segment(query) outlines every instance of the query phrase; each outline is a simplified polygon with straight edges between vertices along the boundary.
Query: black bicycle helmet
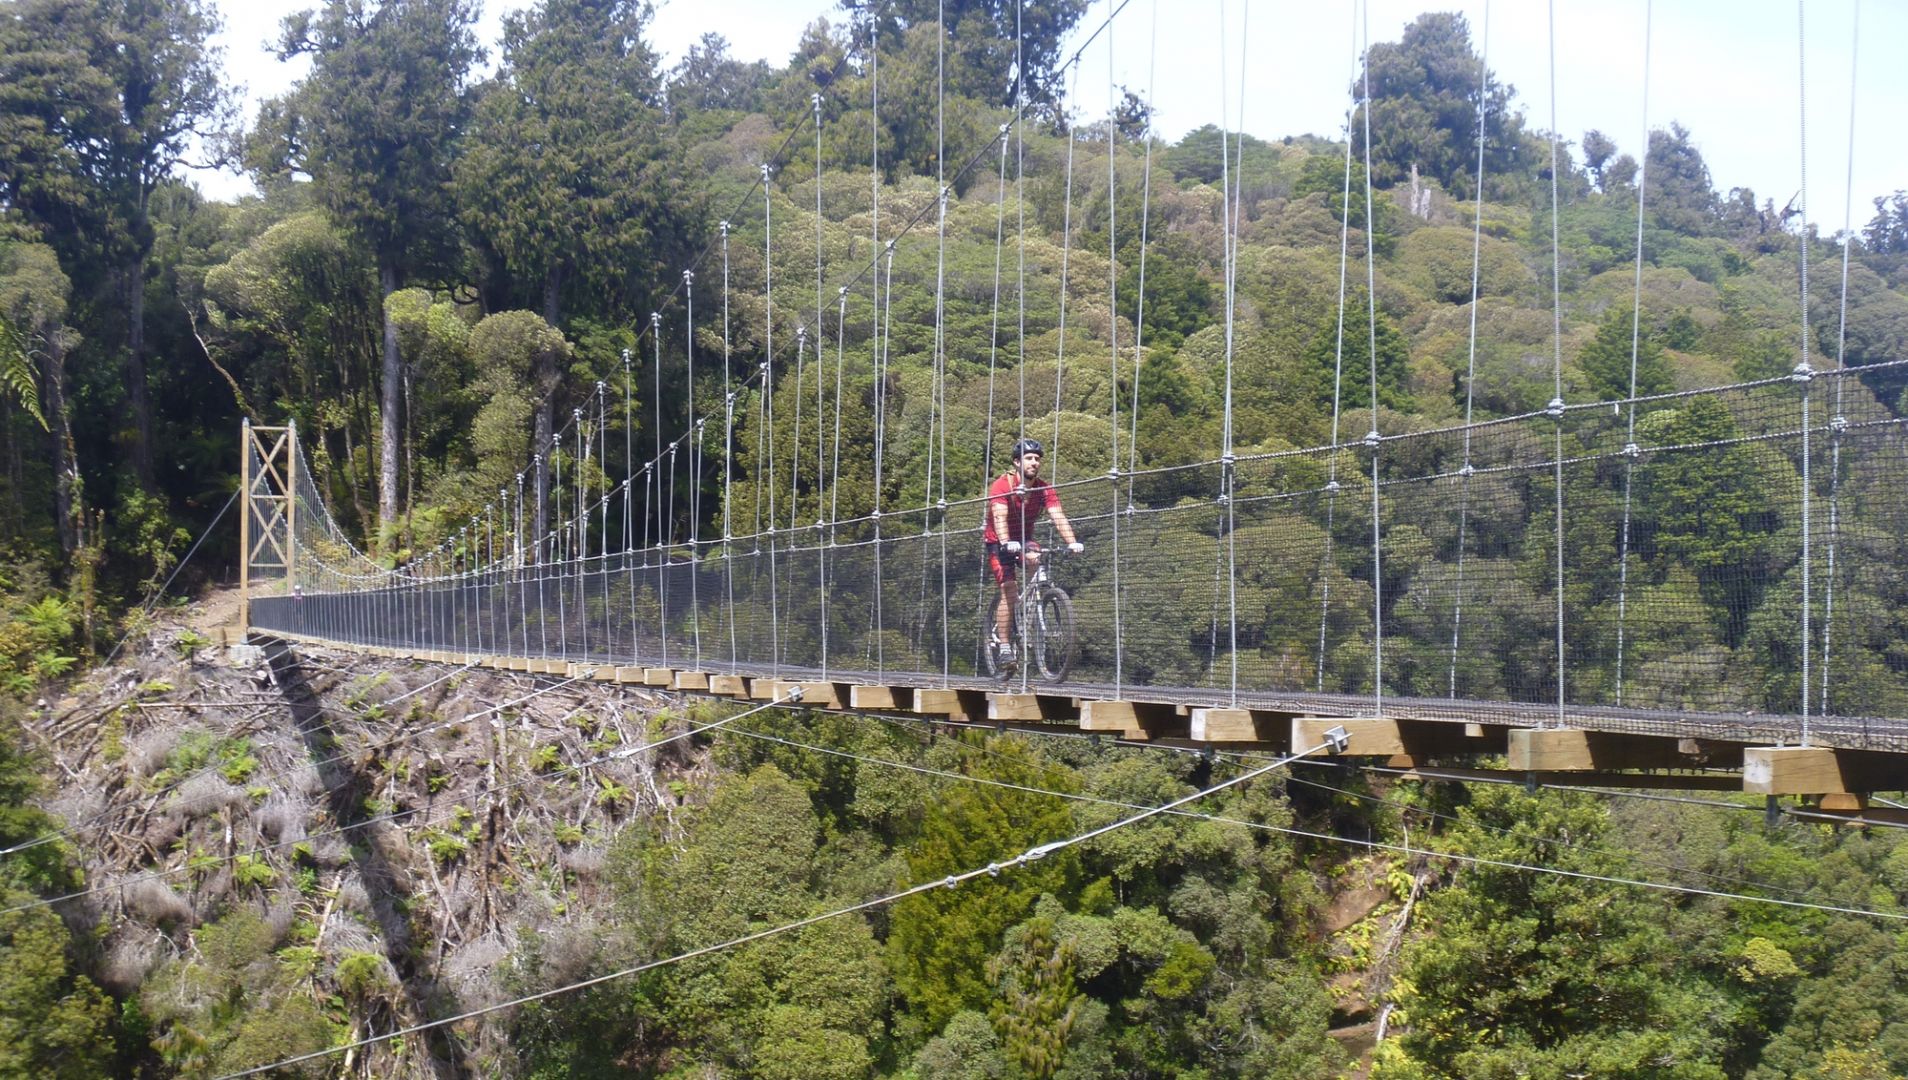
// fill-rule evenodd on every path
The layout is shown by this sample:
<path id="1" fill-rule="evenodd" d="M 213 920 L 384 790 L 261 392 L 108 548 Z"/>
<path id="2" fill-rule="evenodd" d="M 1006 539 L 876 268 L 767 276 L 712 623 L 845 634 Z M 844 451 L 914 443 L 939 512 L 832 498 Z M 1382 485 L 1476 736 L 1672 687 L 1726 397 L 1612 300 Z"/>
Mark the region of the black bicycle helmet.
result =
<path id="1" fill-rule="evenodd" d="M 1044 452 L 1040 442 L 1033 439 L 1022 439 L 1013 444 L 1012 455 L 1013 460 L 1019 461 L 1027 452 L 1043 456 Z"/>

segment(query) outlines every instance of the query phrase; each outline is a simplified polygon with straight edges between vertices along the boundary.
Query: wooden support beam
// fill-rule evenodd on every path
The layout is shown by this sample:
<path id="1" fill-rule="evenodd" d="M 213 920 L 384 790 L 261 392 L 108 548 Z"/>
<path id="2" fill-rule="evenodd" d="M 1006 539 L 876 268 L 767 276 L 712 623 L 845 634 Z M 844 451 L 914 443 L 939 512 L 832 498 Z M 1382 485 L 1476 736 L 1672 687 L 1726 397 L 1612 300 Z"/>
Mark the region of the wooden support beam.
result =
<path id="1" fill-rule="evenodd" d="M 605 664 L 594 666 L 594 675 L 592 676 L 595 681 L 610 682 L 616 682 L 616 667 L 612 664 Z"/>
<path id="2" fill-rule="evenodd" d="M 1269 743 L 1284 746 L 1287 737 L 1289 714 L 1249 709 L 1213 707 L 1192 707 L 1190 711 L 1190 738 L 1196 742 L 1236 742 Z"/>
<path id="3" fill-rule="evenodd" d="M 916 689 L 915 694 L 915 711 L 922 714 L 943 717 L 951 721 L 981 721 L 987 718 L 987 696 L 984 691 L 951 689 Z"/>
<path id="4" fill-rule="evenodd" d="M 643 684 L 645 669 L 641 667 L 629 666 L 619 666 L 614 669 L 614 677 L 616 682 L 620 684 Z"/>
<path id="5" fill-rule="evenodd" d="M 880 685 L 852 685 L 849 691 L 849 706 L 855 709 L 913 711 L 915 690 L 911 687 Z"/>
<path id="6" fill-rule="evenodd" d="M 1442 756 L 1504 752 L 1506 728 L 1494 726 L 1430 720 L 1374 718 L 1298 717 L 1291 721 L 1290 747 L 1295 750 L 1318 746 L 1328 741 L 1325 736 L 1333 727 L 1342 727 L 1350 739 L 1341 756 L 1398 757 L 1417 763 Z"/>
<path id="7" fill-rule="evenodd" d="M 709 677 L 709 688 L 712 694 L 742 698 L 748 698 L 750 693 L 750 680 L 744 676 L 716 674 Z"/>
<path id="8" fill-rule="evenodd" d="M 1530 783 L 1548 787 L 1584 787 L 1665 790 L 1730 791 L 1739 790 L 1739 776 L 1726 773 L 1695 773 L 1681 772 L 1641 773 L 1576 771 L 1538 772 L 1450 767 L 1415 767 L 1398 775 L 1399 779 L 1424 782 L 1437 780 Z"/>
<path id="9" fill-rule="evenodd" d="M 710 674 L 702 672 L 687 671 L 676 673 L 673 688 L 677 690 L 700 691 L 706 691 L 710 689 Z"/>
<path id="10" fill-rule="evenodd" d="M 673 683 L 675 672 L 673 668 L 644 668 L 644 685 L 654 687 L 669 688 Z"/>
<path id="11" fill-rule="evenodd" d="M 1742 764 L 1741 748 L 1697 740 L 1574 729 L 1514 729 L 1508 732 L 1507 761 L 1512 770 L 1547 771 L 1607 771 L 1631 769 L 1693 768 L 1737 768 Z"/>
<path id="12" fill-rule="evenodd" d="M 1077 722 L 1080 710 L 1071 697 L 1039 694 L 989 693 L 987 719 L 999 721 L 1054 721 Z"/>
<path id="13" fill-rule="evenodd" d="M 1750 747 L 1744 749 L 1743 772 L 1743 791 L 1769 795 L 1821 795 L 1901 790 L 1908 775 L 1908 754 L 1855 751 L 1815 747 Z"/>
<path id="14" fill-rule="evenodd" d="M 840 708 L 848 696 L 847 685 L 830 682 L 785 682 L 780 685 L 780 692 L 775 696 L 780 697 L 797 688 L 801 691 L 800 704 L 806 707 L 832 709 Z"/>
<path id="15" fill-rule="evenodd" d="M 1119 738 L 1131 741 L 1145 741 L 1161 738 L 1185 738 L 1189 733 L 1189 721 L 1176 706 L 1166 703 L 1130 701 L 1089 701 L 1081 702 L 1079 727 L 1082 731 L 1115 733 Z"/>
<path id="16" fill-rule="evenodd" d="M 782 688 L 785 684 L 778 680 L 763 678 L 757 678 L 750 681 L 750 696 L 752 700 L 761 701 L 772 701 L 782 696 Z"/>

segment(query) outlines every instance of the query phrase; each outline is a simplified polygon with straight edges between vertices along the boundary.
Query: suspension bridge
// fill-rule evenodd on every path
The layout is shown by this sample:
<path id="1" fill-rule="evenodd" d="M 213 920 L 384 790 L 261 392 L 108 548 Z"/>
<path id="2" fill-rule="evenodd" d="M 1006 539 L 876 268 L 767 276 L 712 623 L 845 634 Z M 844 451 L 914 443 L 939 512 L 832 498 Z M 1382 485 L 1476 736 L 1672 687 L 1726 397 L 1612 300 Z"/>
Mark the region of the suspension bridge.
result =
<path id="1" fill-rule="evenodd" d="M 1120 295 L 1121 253 L 1107 212 L 1107 294 L 1089 355 L 1066 355 L 1077 133 L 1068 137 L 1057 362 L 1029 398 L 1024 223 L 1016 253 L 1006 209 L 1020 197 L 1022 110 L 961 162 L 937 153 L 936 196 L 882 217 L 879 132 L 870 137 L 869 234 L 847 249 L 823 238 L 822 141 L 832 110 L 816 92 L 809 112 L 624 356 L 621 379 L 573 389 L 571 418 L 451 538 L 393 568 L 365 553 L 331 512 L 295 426 L 248 425 L 243 442 L 245 634 L 375 653 L 818 708 L 917 715 L 955 724 L 1064 726 L 1126 740 L 1298 752 L 1319 746 L 1430 775 L 1509 776 L 1556 784 L 1702 788 L 1804 798 L 1856 820 L 1887 818 L 1867 797 L 1908 784 L 1908 715 L 1901 636 L 1908 623 L 1908 358 L 1856 366 L 1810 351 L 1807 245 L 1800 249 L 1799 344 L 1793 369 L 1771 378 L 1641 394 L 1633 349 L 1627 395 L 1568 401 L 1563 374 L 1554 138 L 1550 212 L 1553 400 L 1537 411 L 1482 417 L 1474 407 L 1479 275 L 1472 269 L 1470 356 L 1462 421 L 1441 427 L 1403 424 L 1380 403 L 1373 238 L 1342 224 L 1330 440 L 1307 448 L 1242 447 L 1235 437 L 1235 319 L 1243 139 L 1222 143 L 1223 426 L 1215 442 L 1162 462 L 1141 457 L 1139 433 L 1147 328 L 1143 295 Z M 1073 658 L 1062 680 L 986 674 L 996 588 L 983 562 L 987 484 L 1006 470 L 1005 445 L 1026 435 L 1045 439 L 1054 488 L 1085 551 L 1053 568 L 1073 602 Z M 957 185 L 998 185 L 993 312 L 984 412 L 950 400 L 951 373 L 978 358 L 950 356 L 943 321 L 949 210 Z M 814 283 L 777 280 L 774 213 L 789 149 L 806 131 L 814 138 Z M 933 289 L 936 320 L 927 344 L 893 325 L 900 291 Z M 1371 146 L 1368 86 L 1347 108 L 1343 195 L 1353 196 L 1353 145 Z M 759 354 L 732 351 L 730 309 L 745 300 L 767 314 Z M 1069 410 L 1068 377 L 1110 386 L 1104 417 Z M 932 279 L 896 274 L 897 253 L 936 253 Z M 925 454 L 895 460 L 901 424 L 925 425 Z M 731 255 L 753 235 L 751 293 L 736 288 Z M 1104 205 L 1151 194 L 1124 192 L 1107 151 Z M 1640 292 L 1646 193 L 1638 191 L 1636 262 Z M 1484 134 L 1479 120 L 1477 191 L 1484 189 Z M 665 409 L 664 378 L 687 393 Z M 1141 209 L 1140 281 L 1150 242 Z M 1346 299 L 1363 276 L 1364 310 Z"/>

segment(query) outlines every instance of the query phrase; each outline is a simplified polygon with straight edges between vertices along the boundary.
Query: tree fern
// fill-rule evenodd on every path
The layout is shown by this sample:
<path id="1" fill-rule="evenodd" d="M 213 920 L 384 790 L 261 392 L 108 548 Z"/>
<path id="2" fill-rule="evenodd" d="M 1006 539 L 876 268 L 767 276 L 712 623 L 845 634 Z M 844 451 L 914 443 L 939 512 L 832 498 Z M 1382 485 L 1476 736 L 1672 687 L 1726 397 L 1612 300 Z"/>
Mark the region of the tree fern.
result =
<path id="1" fill-rule="evenodd" d="M 4 316 L 0 316 L 0 383 L 39 424 L 44 430 L 49 426 L 39 406 L 37 385 L 32 358 L 20 335 Z"/>

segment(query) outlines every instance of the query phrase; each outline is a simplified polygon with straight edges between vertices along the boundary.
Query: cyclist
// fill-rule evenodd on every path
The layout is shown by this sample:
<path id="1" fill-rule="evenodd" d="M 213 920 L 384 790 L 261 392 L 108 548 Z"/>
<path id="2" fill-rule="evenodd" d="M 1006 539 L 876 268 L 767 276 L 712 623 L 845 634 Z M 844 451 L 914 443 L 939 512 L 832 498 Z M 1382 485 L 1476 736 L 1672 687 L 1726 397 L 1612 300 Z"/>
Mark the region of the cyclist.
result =
<path id="1" fill-rule="evenodd" d="M 1038 565 L 1040 551 L 1030 536 L 1043 510 L 1050 518 L 1072 554 L 1084 551 L 1063 511 L 1056 488 L 1039 475 L 1043 453 L 1040 442 L 1023 437 L 1012 446 L 1013 469 L 995 480 L 988 491 L 983 530 L 987 564 L 997 585 L 998 592 L 991 648 L 1001 664 L 1013 663 L 1016 654 L 1010 636 L 1018 564 L 1025 561 L 1030 570 Z"/>

